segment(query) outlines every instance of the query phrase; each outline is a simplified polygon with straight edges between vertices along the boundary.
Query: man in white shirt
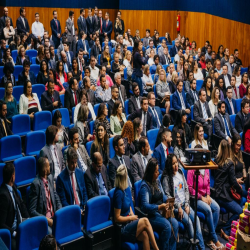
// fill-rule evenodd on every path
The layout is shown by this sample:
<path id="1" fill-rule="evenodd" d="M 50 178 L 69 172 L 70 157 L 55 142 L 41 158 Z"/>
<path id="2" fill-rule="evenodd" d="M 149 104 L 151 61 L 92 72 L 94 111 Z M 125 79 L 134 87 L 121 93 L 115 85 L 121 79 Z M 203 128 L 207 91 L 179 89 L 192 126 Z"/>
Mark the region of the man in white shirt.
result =
<path id="1" fill-rule="evenodd" d="M 184 54 L 181 53 L 183 52 L 182 48 L 179 48 L 178 52 L 175 56 L 174 58 L 174 62 L 176 63 L 180 61 L 180 57 Z"/>
<path id="2" fill-rule="evenodd" d="M 95 94 L 96 100 L 100 103 L 104 102 L 108 102 L 111 98 L 111 90 L 109 86 L 109 85 L 106 84 L 106 79 L 105 75 L 101 75 L 100 78 L 100 86 L 97 87 Z"/>
<path id="3" fill-rule="evenodd" d="M 32 25 L 32 33 L 41 43 L 42 38 L 44 35 L 44 27 L 42 23 L 40 22 L 39 21 L 39 17 L 40 19 L 39 13 L 35 13 L 35 21 Z"/>
<path id="4" fill-rule="evenodd" d="M 222 68 L 222 73 L 219 77 L 219 78 L 223 78 L 225 83 L 225 86 L 226 88 L 232 85 L 230 83 L 231 81 L 231 77 L 228 73 L 228 65 L 225 64 Z"/>
<path id="5" fill-rule="evenodd" d="M 91 56 L 90 65 L 91 72 L 90 76 L 93 77 L 94 80 L 97 81 L 99 76 L 99 69 L 94 65 L 96 64 L 96 60 L 94 56 Z"/>

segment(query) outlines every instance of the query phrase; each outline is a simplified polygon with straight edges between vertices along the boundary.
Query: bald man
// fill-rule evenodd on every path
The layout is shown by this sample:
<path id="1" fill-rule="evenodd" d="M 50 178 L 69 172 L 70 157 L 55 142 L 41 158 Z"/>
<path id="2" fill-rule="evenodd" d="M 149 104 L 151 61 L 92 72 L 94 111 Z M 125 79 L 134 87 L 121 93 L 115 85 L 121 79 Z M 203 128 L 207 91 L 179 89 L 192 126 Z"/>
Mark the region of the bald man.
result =
<path id="1" fill-rule="evenodd" d="M 67 73 L 70 71 L 71 71 L 71 67 L 69 62 L 67 61 L 67 57 L 65 51 L 61 51 L 61 59 L 63 63 L 64 68 L 64 72 Z"/>
<path id="2" fill-rule="evenodd" d="M 95 152 L 92 159 L 92 164 L 90 168 L 88 168 L 84 175 L 86 188 L 87 190 L 88 199 L 90 199 L 93 197 L 101 195 L 108 195 L 108 191 L 112 189 L 107 172 L 106 166 L 104 165 L 103 164 L 103 160 L 101 155 L 99 152 Z"/>

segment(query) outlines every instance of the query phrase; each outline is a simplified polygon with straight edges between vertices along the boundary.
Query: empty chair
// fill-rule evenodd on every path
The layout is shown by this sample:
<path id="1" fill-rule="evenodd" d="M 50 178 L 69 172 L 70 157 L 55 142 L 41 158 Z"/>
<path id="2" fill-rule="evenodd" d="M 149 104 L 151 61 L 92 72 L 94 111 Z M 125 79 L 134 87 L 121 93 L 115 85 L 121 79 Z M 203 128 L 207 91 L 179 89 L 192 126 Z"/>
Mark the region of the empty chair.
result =
<path id="1" fill-rule="evenodd" d="M 30 57 L 28 58 L 36 57 L 38 52 L 36 51 L 38 50 L 32 49 L 28 49 L 30 50 L 26 50 L 26 55 Z"/>
<path id="2" fill-rule="evenodd" d="M 0 155 L 0 160 L 3 162 L 13 161 L 16 159 L 23 157 L 22 152 L 21 142 L 21 138 L 17 135 L 12 135 L 4 137 L 0 140 L 1 144 Z"/>
<path id="3" fill-rule="evenodd" d="M 237 112 L 241 111 L 241 105 L 242 99 L 237 99 L 235 100 L 236 102 L 236 106 Z"/>
<path id="4" fill-rule="evenodd" d="M 26 220 L 19 225 L 17 233 L 17 239 L 16 237 L 17 243 L 17 250 L 31 250 L 38 249 L 41 241 L 47 234 L 48 228 L 48 224 L 47 220 L 45 216 L 37 216 L 39 217 L 34 217 L 27 220 Z"/>
<path id="5" fill-rule="evenodd" d="M 32 71 L 35 75 L 36 78 L 40 70 L 40 65 L 35 64 L 31 64 L 30 67 L 30 71 Z"/>
<path id="6" fill-rule="evenodd" d="M 129 105 L 129 100 L 126 100 L 124 103 L 125 107 L 125 111 L 126 115 L 129 115 L 129 107 L 128 103 Z"/>
<path id="7" fill-rule="evenodd" d="M 26 134 L 25 149 L 25 155 L 28 156 L 36 156 L 38 160 L 38 158 L 40 153 L 40 151 L 45 145 L 46 141 L 45 136 L 45 132 L 43 131 L 34 131 Z"/>
<path id="8" fill-rule="evenodd" d="M 96 121 L 92 121 L 89 123 L 90 133 L 91 134 L 93 135 L 94 128 L 95 122 Z"/>
<path id="9" fill-rule="evenodd" d="M 17 82 L 18 80 L 18 76 L 23 70 L 23 66 L 21 65 L 17 65 L 14 67 L 14 71 L 13 74 L 16 80 Z"/>
<path id="10" fill-rule="evenodd" d="M 45 92 L 45 86 L 42 84 L 36 84 L 32 86 L 32 92 L 37 94 L 37 95 L 40 101 L 42 93 Z"/>
<path id="11" fill-rule="evenodd" d="M 91 144 L 92 146 L 93 141 L 90 141 L 86 143 L 86 149 L 90 157 Z"/>
<path id="12" fill-rule="evenodd" d="M 62 122 L 61 122 L 64 127 L 69 127 L 70 123 L 70 119 L 69 112 L 67 108 L 60 108 L 60 109 L 56 109 L 52 111 L 52 116 L 53 116 L 56 110 L 59 110 L 62 116 Z"/>
<path id="13" fill-rule="evenodd" d="M 14 63 L 16 63 L 17 55 L 18 51 L 16 50 L 12 50 L 11 55 L 14 61 Z"/>
<path id="14" fill-rule="evenodd" d="M 234 128 L 235 126 L 235 120 L 236 114 L 232 114 L 234 115 L 230 115 L 230 120 Z"/>
<path id="15" fill-rule="evenodd" d="M 88 249 L 92 249 L 92 248 L 105 242 L 105 247 L 109 248 L 113 246 L 112 240 L 113 236 L 113 224 L 109 217 L 111 204 L 110 203 L 110 198 L 107 196 L 98 196 L 88 200 L 85 210 L 84 223 L 84 228 L 86 231 L 86 237 Z"/>
<path id="16" fill-rule="evenodd" d="M 201 88 L 203 83 L 203 80 L 196 80 L 196 89 L 198 92 Z"/>
<path id="17" fill-rule="evenodd" d="M 152 150 L 154 150 L 157 136 L 158 135 L 159 129 L 152 129 L 147 132 L 147 136 L 151 151 Z"/>
<path id="18" fill-rule="evenodd" d="M 17 102 L 18 103 L 19 103 L 20 97 L 23 93 L 24 89 L 24 86 L 20 85 L 21 86 L 14 86 L 13 89 L 13 95 L 15 98 Z"/>
<path id="19" fill-rule="evenodd" d="M 7 229 L 0 229 L 0 237 L 5 245 L 9 250 L 11 249 L 11 235 L 9 230 Z"/>
<path id="20" fill-rule="evenodd" d="M 15 177 L 15 182 L 18 188 L 19 187 L 26 186 L 31 184 L 36 176 L 36 161 L 34 157 L 30 156 L 26 156 L 18 159 L 14 161 L 15 170 L 15 174 L 16 178 Z"/>
<path id="21" fill-rule="evenodd" d="M 20 114 L 22 115 L 16 115 L 12 117 L 12 121 L 11 126 L 12 124 L 12 130 L 13 134 L 17 135 L 22 136 L 26 135 L 29 131 L 30 133 L 30 116 L 25 114 Z"/>
<path id="22" fill-rule="evenodd" d="M 52 123 L 52 117 L 51 112 L 47 111 L 41 111 L 34 114 L 33 126 L 33 129 L 34 131 L 41 130 L 45 131 L 49 125 L 50 126 Z"/>
<path id="23" fill-rule="evenodd" d="M 32 65 L 36 65 L 36 57 L 32 57 L 31 62 Z"/>
<path id="24" fill-rule="evenodd" d="M 3 181 L 3 167 L 6 165 L 4 163 L 0 163 L 0 181 L 1 185 Z"/>
<path id="25" fill-rule="evenodd" d="M 81 230 L 81 211 L 79 206 L 77 205 L 73 205 L 65 207 L 64 207 L 57 211 L 56 212 L 54 216 L 52 233 L 55 237 L 58 244 L 60 248 L 65 249 L 82 249 L 84 242 L 84 238 L 83 233 Z"/>

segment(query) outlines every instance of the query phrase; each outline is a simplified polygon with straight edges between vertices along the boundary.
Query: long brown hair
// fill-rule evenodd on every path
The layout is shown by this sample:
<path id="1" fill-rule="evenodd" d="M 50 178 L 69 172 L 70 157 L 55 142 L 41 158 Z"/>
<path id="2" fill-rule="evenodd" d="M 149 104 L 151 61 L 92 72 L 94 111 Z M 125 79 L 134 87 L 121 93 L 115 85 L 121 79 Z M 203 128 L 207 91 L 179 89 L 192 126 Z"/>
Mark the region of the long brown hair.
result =
<path id="1" fill-rule="evenodd" d="M 243 158 L 242 156 L 242 152 L 240 149 L 239 152 L 236 154 L 235 155 L 234 149 L 235 143 L 236 145 L 239 140 L 242 142 L 242 140 L 239 134 L 234 134 L 233 138 L 232 139 L 230 154 L 230 157 L 235 164 L 235 166 L 237 161 L 238 161 L 244 164 Z"/>
<path id="2" fill-rule="evenodd" d="M 228 163 L 231 159 L 232 162 L 232 159 L 230 157 L 230 147 L 228 142 L 224 139 L 223 139 L 220 144 L 218 149 L 218 153 L 216 157 L 216 161 L 219 167 L 223 167 L 223 165 Z"/>
<path id="3" fill-rule="evenodd" d="M 132 121 L 128 121 L 124 124 L 121 135 L 122 138 L 126 138 L 128 139 L 128 143 L 131 144 L 134 140 L 134 128 L 133 123 Z"/>
<path id="4" fill-rule="evenodd" d="M 103 145 L 104 151 L 106 151 L 108 155 L 109 153 L 109 140 L 106 128 L 104 123 L 99 123 L 97 127 L 96 128 L 96 134 L 95 139 L 93 143 L 96 149 L 98 149 L 99 153 L 101 150 L 101 142 L 98 137 L 98 129 L 99 127 L 103 127 L 105 132 L 107 133 L 104 136 L 104 141 Z"/>

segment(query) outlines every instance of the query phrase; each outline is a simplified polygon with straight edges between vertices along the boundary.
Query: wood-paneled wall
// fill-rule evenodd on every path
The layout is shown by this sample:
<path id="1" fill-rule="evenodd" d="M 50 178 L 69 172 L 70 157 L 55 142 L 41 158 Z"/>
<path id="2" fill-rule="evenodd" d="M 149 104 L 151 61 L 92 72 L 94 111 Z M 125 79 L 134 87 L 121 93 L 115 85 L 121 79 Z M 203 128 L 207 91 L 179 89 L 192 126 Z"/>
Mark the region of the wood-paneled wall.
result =
<path id="1" fill-rule="evenodd" d="M 198 47 L 203 47 L 206 40 L 209 40 L 213 47 L 213 50 L 217 51 L 220 44 L 223 44 L 224 47 L 228 47 L 232 54 L 235 48 L 239 49 L 240 58 L 246 68 L 250 63 L 250 54 L 248 50 L 250 47 L 250 41 L 249 37 L 250 31 L 250 25 L 203 13 L 180 11 L 181 19 L 181 27 L 180 34 L 189 37 L 190 41 L 195 40 Z M 141 38 L 145 36 L 145 31 L 148 27 L 153 35 L 154 28 L 158 30 L 161 36 L 165 36 L 165 32 L 169 32 L 172 40 L 177 37 L 176 23 L 177 11 L 144 11 L 122 10 L 122 17 L 125 23 L 125 30 L 130 28 L 133 35 L 136 29 L 139 29 Z"/>
<path id="2" fill-rule="evenodd" d="M 50 22 L 53 18 L 53 10 L 57 10 L 58 16 L 58 20 L 59 20 L 61 24 L 62 31 L 63 33 L 66 25 L 66 20 L 68 19 L 70 10 L 74 11 L 74 22 L 76 29 L 77 27 L 77 20 L 80 14 L 80 9 L 74 8 L 69 9 L 67 8 L 45 8 L 29 7 L 25 7 L 26 11 L 26 17 L 29 23 L 30 29 L 31 29 L 32 24 L 35 20 L 35 13 L 39 11 L 40 18 L 40 22 L 43 23 L 45 29 L 49 31 L 50 35 L 51 33 Z M 20 16 L 19 12 L 20 8 L 18 7 L 8 7 L 9 11 L 9 16 L 12 18 L 14 27 L 16 24 L 16 19 Z M 110 20 L 114 23 L 115 18 L 117 15 L 117 11 L 119 10 L 113 9 L 102 9 L 103 13 L 103 18 L 104 16 L 106 11 L 108 11 L 110 15 Z M 87 17 L 88 11 L 89 10 L 85 9 L 85 17 Z M 93 13 L 94 15 L 94 10 Z"/>

